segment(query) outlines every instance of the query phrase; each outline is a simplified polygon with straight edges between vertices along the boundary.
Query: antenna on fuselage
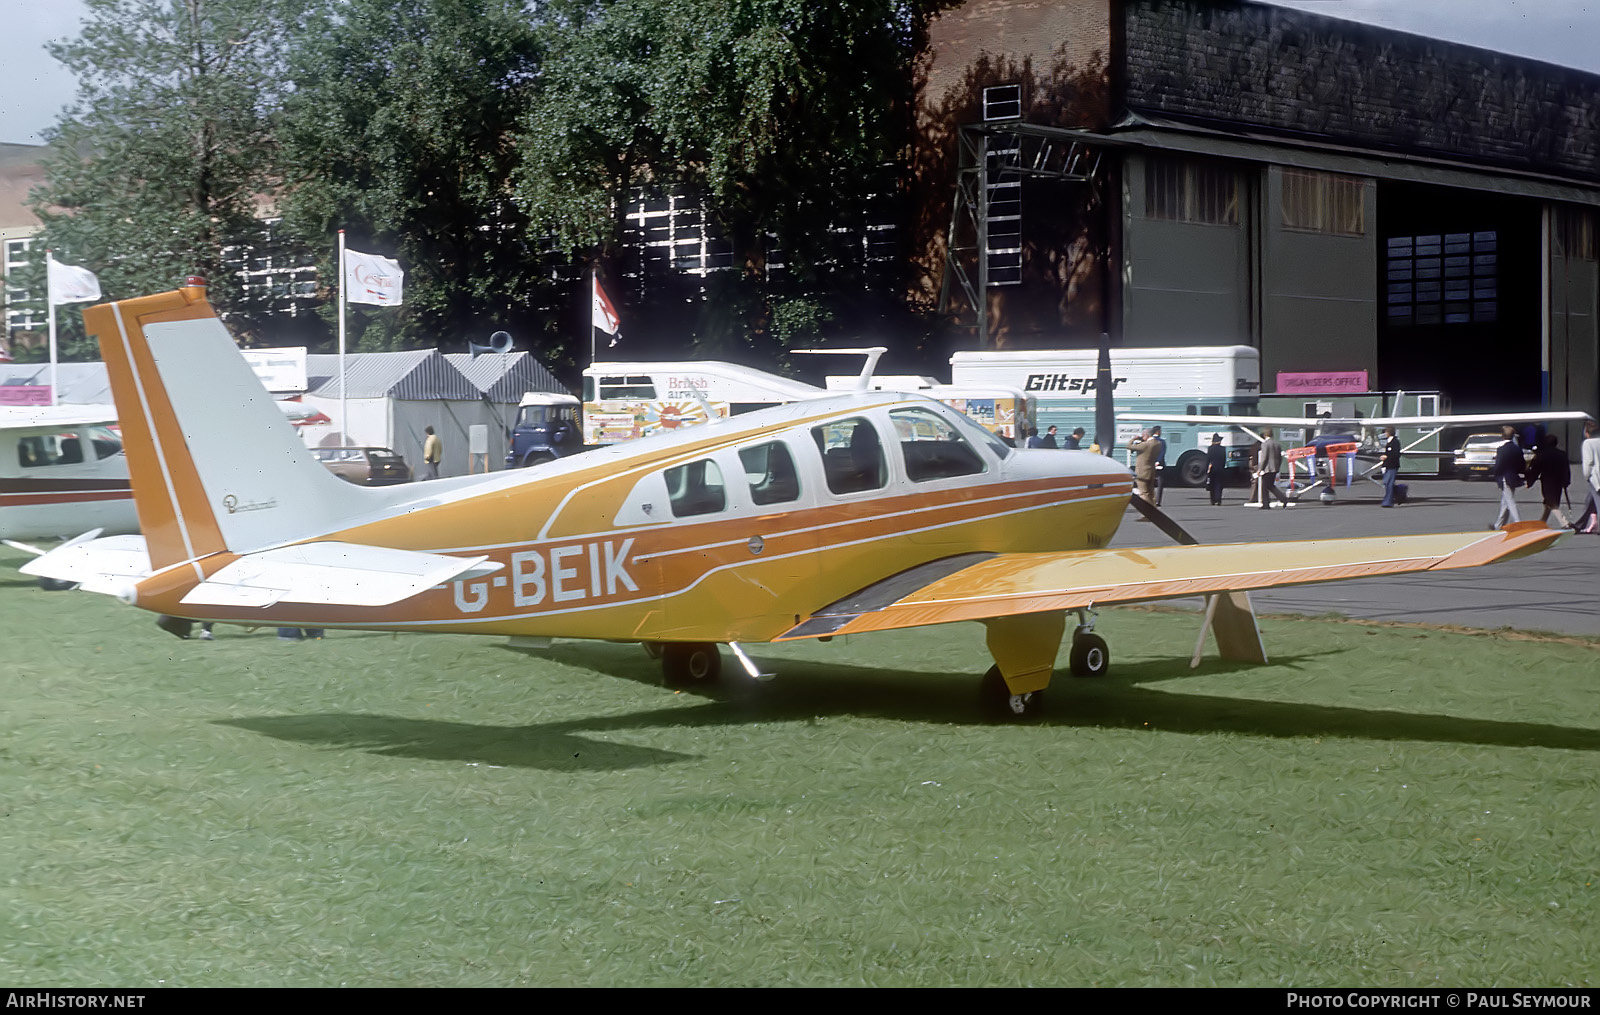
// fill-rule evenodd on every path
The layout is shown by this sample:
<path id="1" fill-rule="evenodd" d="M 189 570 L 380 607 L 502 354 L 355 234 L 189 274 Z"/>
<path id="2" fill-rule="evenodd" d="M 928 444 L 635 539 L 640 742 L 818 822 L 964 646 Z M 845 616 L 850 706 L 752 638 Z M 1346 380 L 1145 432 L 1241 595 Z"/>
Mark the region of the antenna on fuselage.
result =
<path id="1" fill-rule="evenodd" d="M 856 383 L 855 391 L 869 391 L 876 366 L 882 355 L 887 351 L 887 347 L 879 347 L 799 349 L 791 350 L 792 353 L 810 354 L 864 355 L 866 359 Z"/>

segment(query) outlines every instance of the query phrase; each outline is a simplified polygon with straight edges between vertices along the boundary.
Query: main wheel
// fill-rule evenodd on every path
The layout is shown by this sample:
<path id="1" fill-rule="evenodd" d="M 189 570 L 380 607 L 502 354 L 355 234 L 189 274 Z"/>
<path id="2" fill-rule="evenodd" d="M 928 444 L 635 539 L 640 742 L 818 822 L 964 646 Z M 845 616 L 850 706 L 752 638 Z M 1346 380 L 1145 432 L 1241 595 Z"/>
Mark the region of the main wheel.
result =
<path id="1" fill-rule="evenodd" d="M 1181 456 L 1176 468 L 1178 480 L 1182 485 L 1189 487 L 1200 487 L 1205 485 L 1207 477 L 1208 467 L 1205 455 L 1198 451 L 1189 451 Z"/>
<path id="2" fill-rule="evenodd" d="M 1084 634 L 1074 637 L 1070 655 L 1070 671 L 1074 676 L 1085 677 L 1094 677 L 1103 676 L 1109 669 L 1109 652 L 1106 642 L 1095 634 Z"/>
<path id="3" fill-rule="evenodd" d="M 664 681 L 668 686 L 695 686 L 715 683 L 719 679 L 721 668 L 721 655 L 716 645 L 708 643 L 667 643 L 662 646 L 662 661 Z"/>
<path id="4" fill-rule="evenodd" d="M 987 710 L 999 718 L 1015 720 L 1024 720 L 1036 718 L 1042 713 L 1044 691 L 1035 691 L 1020 695 L 1013 694 L 1004 680 L 999 667 L 995 664 L 986 672 L 981 684 L 981 695 Z"/>

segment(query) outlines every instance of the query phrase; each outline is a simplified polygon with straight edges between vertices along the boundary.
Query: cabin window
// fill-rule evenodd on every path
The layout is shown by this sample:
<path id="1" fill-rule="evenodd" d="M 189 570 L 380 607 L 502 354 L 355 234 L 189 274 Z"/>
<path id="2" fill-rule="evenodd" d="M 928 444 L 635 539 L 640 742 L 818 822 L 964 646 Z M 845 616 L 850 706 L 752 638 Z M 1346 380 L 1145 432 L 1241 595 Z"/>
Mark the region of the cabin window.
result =
<path id="1" fill-rule="evenodd" d="M 793 458 L 786 444 L 778 441 L 741 449 L 739 453 L 749 486 L 753 503 L 759 506 L 791 502 L 799 498 L 800 485 Z"/>
<path id="2" fill-rule="evenodd" d="M 891 411 L 890 418 L 901 446 L 907 477 L 915 483 L 977 474 L 985 471 L 982 459 L 948 422 L 936 414 L 925 410 L 905 409 Z"/>
<path id="3" fill-rule="evenodd" d="M 88 431 L 98 460 L 114 456 L 123 452 L 123 446 L 120 436 L 109 428 L 105 427 L 97 427 Z"/>
<path id="4" fill-rule="evenodd" d="M 649 376 L 602 376 L 599 380 L 598 389 L 599 401 L 624 399 L 647 400 L 654 400 L 656 397 L 654 384 Z"/>
<path id="5" fill-rule="evenodd" d="M 881 489 L 887 483 L 887 469 L 882 447 L 876 430 L 869 420 L 858 416 L 832 421 L 813 428 L 812 435 L 823 458 L 826 483 L 834 494 L 846 494 Z"/>
<path id="6" fill-rule="evenodd" d="M 665 470 L 664 476 L 673 515 L 680 518 L 723 511 L 726 506 L 726 496 L 722 473 L 714 461 L 707 459 L 692 462 Z"/>
<path id="7" fill-rule="evenodd" d="M 20 438 L 18 442 L 19 464 L 24 468 L 82 463 L 84 459 L 82 442 L 76 434 L 62 435 L 39 435 Z"/>

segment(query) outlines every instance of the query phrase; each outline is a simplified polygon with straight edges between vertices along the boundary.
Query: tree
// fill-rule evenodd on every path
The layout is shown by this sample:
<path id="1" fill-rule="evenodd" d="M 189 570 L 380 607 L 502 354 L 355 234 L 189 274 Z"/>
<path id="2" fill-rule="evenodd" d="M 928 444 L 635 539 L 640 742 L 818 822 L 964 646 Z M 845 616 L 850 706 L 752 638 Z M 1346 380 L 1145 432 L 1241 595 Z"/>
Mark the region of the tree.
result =
<path id="1" fill-rule="evenodd" d="M 530 238 L 526 214 L 511 198 L 511 178 L 517 155 L 512 139 L 538 72 L 540 47 L 533 18 L 520 0 L 353 0 L 315 13 L 291 62 L 292 93 L 287 96 L 279 128 L 285 227 L 302 242 L 324 252 L 319 264 L 327 315 L 337 314 L 336 232 L 345 227 L 349 246 L 398 258 L 407 272 L 404 306 L 371 314 L 352 310 L 363 348 L 457 345 L 506 329 L 520 340 L 545 331 L 550 320 L 551 285 L 540 246 Z"/>
<path id="2" fill-rule="evenodd" d="M 882 169 L 895 161 L 906 138 L 912 52 L 931 12 L 949 4 L 940 0 L 868 0 L 822 3 L 811 0 L 616 0 L 562 5 L 562 18 L 553 19 L 539 94 L 523 126 L 517 193 L 536 227 L 551 231 L 571 250 L 609 261 L 615 258 L 623 228 L 618 214 L 632 188 L 685 185 L 701 192 L 734 251 L 741 282 L 722 294 L 753 310 L 720 323 L 709 301 L 694 331 L 700 348 L 723 349 L 777 329 L 799 337 L 820 331 L 849 306 L 857 311 L 874 282 L 860 250 L 865 216 L 872 201 L 893 198 L 894 178 Z M 784 254 L 781 278 L 769 270 L 769 254 L 776 248 Z"/>
<path id="3" fill-rule="evenodd" d="M 273 190 L 271 114 L 280 97 L 286 26 L 298 24 L 310 0 L 84 0 L 88 11 L 80 37 L 50 46 L 52 54 L 76 74 L 80 86 L 76 103 L 47 133 L 46 179 L 29 200 L 44 222 L 42 241 L 62 258 L 95 270 L 107 298 L 122 298 L 170 289 L 194 273 L 209 279 L 212 300 L 246 336 L 259 327 L 271 294 L 246 291 L 235 273 L 242 253 L 261 240 L 260 207 Z M 64 355 L 86 352 L 64 341 Z"/>

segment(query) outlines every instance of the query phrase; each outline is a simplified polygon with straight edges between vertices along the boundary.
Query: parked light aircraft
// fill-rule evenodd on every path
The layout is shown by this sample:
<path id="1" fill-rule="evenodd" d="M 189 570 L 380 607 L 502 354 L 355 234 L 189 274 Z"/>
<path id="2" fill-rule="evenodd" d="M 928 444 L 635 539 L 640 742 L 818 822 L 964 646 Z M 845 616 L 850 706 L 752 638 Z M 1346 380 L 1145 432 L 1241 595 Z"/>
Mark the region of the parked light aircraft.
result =
<path id="1" fill-rule="evenodd" d="M 1449 427 L 1494 426 L 1531 423 L 1582 422 L 1593 418 L 1576 410 L 1497 413 L 1395 416 L 1334 416 L 1330 414 L 1316 417 L 1122 413 L 1117 419 L 1142 422 L 1199 424 L 1208 427 L 1237 427 L 1258 442 L 1263 438 L 1259 430 L 1264 427 L 1306 428 L 1317 432 L 1307 442 L 1312 445 L 1324 440 L 1353 440 L 1360 444 L 1360 456 L 1374 462 L 1367 468 L 1368 474 L 1382 468 L 1375 460 L 1382 450 L 1381 432 L 1385 427 L 1416 428 L 1419 435 L 1402 449 L 1402 455 L 1432 455 L 1438 457 L 1452 457 L 1454 452 L 1429 452 L 1413 450 Z M 1302 488 L 1299 496 L 1304 496 L 1319 486 L 1325 486 L 1328 497 L 1336 487 L 1332 464 L 1321 458 L 1325 471 L 1318 473 L 1311 484 Z"/>
<path id="2" fill-rule="evenodd" d="M 1501 532 L 1229 545 L 1106 550 L 1131 500 L 1127 468 L 1092 452 L 1017 452 L 950 407 L 925 397 L 864 390 L 823 396 L 597 450 L 538 467 L 380 489 L 340 484 L 310 457 L 244 362 L 198 285 L 88 309 L 84 318 L 108 365 L 126 444 L 143 536 L 84 537 L 31 561 L 23 570 L 104 592 L 157 614 L 229 623 L 640 641 L 659 650 L 669 684 L 715 679 L 725 643 L 752 676 L 763 675 L 739 643 L 816 638 L 966 620 L 982 621 L 994 663 L 981 686 L 999 714 L 1037 714 L 1060 652 L 1069 611 L 1078 615 L 1070 656 L 1073 673 L 1104 673 L 1108 647 L 1091 631 L 1096 607 L 1204 594 L 1219 647 L 1228 658 L 1266 659 L 1243 589 L 1483 564 L 1544 549 L 1559 533 L 1528 522 Z M 1142 508 L 1180 539 L 1182 532 L 1154 508 Z"/>
<path id="3" fill-rule="evenodd" d="M 110 405 L 0 406 L 0 538 L 10 541 L 71 536 L 95 527 L 110 533 L 136 532 L 137 520 L 121 438 L 110 428 L 116 424 L 115 409 Z"/>

